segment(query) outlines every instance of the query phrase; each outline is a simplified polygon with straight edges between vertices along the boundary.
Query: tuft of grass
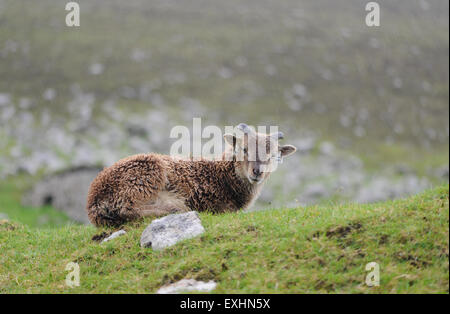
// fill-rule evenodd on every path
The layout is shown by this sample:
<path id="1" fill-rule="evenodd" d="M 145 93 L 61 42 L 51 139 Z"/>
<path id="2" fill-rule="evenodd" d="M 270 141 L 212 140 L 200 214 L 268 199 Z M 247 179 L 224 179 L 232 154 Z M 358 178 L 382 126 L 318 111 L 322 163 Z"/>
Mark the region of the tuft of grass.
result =
<path id="1" fill-rule="evenodd" d="M 11 221 L 2 221 L 0 227 L 0 293 L 153 293 L 161 286 L 185 278 L 194 278 L 200 280 L 215 280 L 218 284 L 215 293 L 449 293 L 449 186 L 445 185 L 406 199 L 367 205 L 349 204 L 333 206 L 319 206 L 279 209 L 247 213 L 242 212 L 217 215 L 202 213 L 200 217 L 206 230 L 204 234 L 161 251 L 139 247 L 140 235 L 150 220 L 124 225 L 127 234 L 106 243 L 91 240 L 95 235 L 113 231 L 107 228 L 96 229 L 91 226 L 66 226 L 59 228 L 39 230 Z M 365 265 L 374 261 L 380 265 L 380 286 L 371 288 L 365 284 Z M 64 284 L 68 273 L 65 268 L 70 261 L 80 265 L 80 287 L 70 288 Z"/>

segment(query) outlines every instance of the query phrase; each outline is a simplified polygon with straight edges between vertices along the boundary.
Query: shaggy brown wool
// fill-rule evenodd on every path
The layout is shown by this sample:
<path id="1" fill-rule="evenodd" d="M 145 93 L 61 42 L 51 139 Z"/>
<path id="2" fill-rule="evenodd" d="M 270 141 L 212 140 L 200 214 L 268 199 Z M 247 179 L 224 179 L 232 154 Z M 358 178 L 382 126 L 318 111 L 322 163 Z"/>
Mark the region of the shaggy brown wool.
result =
<path id="1" fill-rule="evenodd" d="M 247 207 L 257 195 L 262 185 L 254 185 L 238 174 L 242 165 L 240 161 L 176 160 L 166 155 L 150 154 L 140 154 L 120 160 L 112 166 L 104 169 L 91 184 L 87 204 L 87 210 L 90 221 L 97 226 L 103 225 L 116 226 L 143 216 L 159 216 L 170 213 L 192 210 L 201 211 L 211 211 L 215 213 L 230 211 L 236 211 Z"/>

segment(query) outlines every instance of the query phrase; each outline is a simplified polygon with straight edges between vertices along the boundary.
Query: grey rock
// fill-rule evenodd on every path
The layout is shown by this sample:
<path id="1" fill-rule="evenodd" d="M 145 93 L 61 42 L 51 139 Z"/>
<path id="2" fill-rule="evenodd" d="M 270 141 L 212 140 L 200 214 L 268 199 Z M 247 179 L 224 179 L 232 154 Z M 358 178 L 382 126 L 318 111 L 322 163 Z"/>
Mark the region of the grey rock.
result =
<path id="1" fill-rule="evenodd" d="M 120 231 L 117 231 L 113 233 L 109 236 L 101 241 L 103 242 L 101 243 L 107 242 L 113 240 L 113 239 L 123 235 L 126 234 L 126 231 L 122 230 L 118 230 Z"/>
<path id="2" fill-rule="evenodd" d="M 307 187 L 303 194 L 307 197 L 310 198 L 319 199 L 326 196 L 328 194 L 327 189 L 323 184 L 317 183 L 315 184 L 313 184 Z"/>
<path id="3" fill-rule="evenodd" d="M 11 103 L 11 96 L 8 94 L 4 93 L 0 93 L 0 107 L 4 106 Z"/>
<path id="4" fill-rule="evenodd" d="M 426 179 L 417 177 L 413 175 L 410 175 L 396 180 L 392 178 L 384 177 L 376 177 L 372 179 L 357 192 L 356 201 L 360 203 L 371 203 L 390 199 L 394 199 L 418 193 L 430 187 L 430 183 Z"/>
<path id="5" fill-rule="evenodd" d="M 156 293 L 159 294 L 175 294 L 179 293 L 196 291 L 201 292 L 207 292 L 211 291 L 215 289 L 217 285 L 214 281 L 202 282 L 204 281 L 199 281 L 192 279 L 183 279 L 179 281 L 172 284 L 161 287 Z"/>
<path id="6" fill-rule="evenodd" d="M 198 216 L 197 212 L 193 211 L 180 214 L 172 214 L 155 220 L 146 228 L 142 234 L 140 242 L 142 247 L 151 247 L 156 250 L 160 250 L 173 245 L 182 240 L 192 238 L 203 233 L 204 229 Z"/>
<path id="7" fill-rule="evenodd" d="M 449 179 L 449 166 L 447 165 L 445 165 L 435 170 L 435 175 L 438 179 L 442 179 L 448 181 Z"/>
<path id="8" fill-rule="evenodd" d="M 312 183 L 311 185 L 307 185 L 305 189 L 298 198 L 301 204 L 308 205 L 316 202 L 323 198 L 324 198 L 329 195 L 329 192 L 327 188 L 324 184 L 320 183 Z"/>
<path id="9" fill-rule="evenodd" d="M 399 175 L 407 175 L 413 173 L 412 169 L 409 166 L 401 164 L 395 166 L 395 172 Z"/>
<path id="10" fill-rule="evenodd" d="M 324 142 L 320 144 L 319 149 L 321 154 L 326 155 L 330 155 L 334 153 L 335 149 L 334 145 L 330 142 Z"/>
<path id="11" fill-rule="evenodd" d="M 308 153 L 312 151 L 316 144 L 316 143 L 315 139 L 311 137 L 307 137 L 307 138 L 300 139 L 295 142 L 295 145 L 300 153 Z"/>
<path id="12" fill-rule="evenodd" d="M 22 200 L 23 205 L 31 207 L 38 207 L 47 205 L 51 205 L 55 208 L 64 212 L 73 220 L 83 223 L 88 224 L 89 222 L 85 208 L 89 187 L 91 183 L 101 169 L 94 167 L 80 167 L 73 169 L 67 170 L 63 172 L 51 175 L 45 178 L 34 185 L 32 189 L 25 194 Z"/>
<path id="13" fill-rule="evenodd" d="M 9 218 L 9 216 L 5 213 L 0 213 L 0 220 L 8 220 Z"/>

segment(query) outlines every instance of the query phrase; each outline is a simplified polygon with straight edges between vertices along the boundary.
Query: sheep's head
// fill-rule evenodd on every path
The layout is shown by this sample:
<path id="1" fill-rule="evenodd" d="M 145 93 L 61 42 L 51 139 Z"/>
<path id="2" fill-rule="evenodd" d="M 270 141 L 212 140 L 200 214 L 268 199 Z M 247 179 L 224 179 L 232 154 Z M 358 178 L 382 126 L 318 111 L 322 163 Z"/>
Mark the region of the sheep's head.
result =
<path id="1" fill-rule="evenodd" d="M 270 134 L 258 133 L 245 124 L 241 123 L 238 127 L 241 135 L 225 134 L 224 139 L 230 146 L 237 161 L 241 163 L 241 167 L 242 175 L 246 177 L 252 184 L 257 184 L 261 183 L 276 169 L 279 162 L 284 158 L 294 153 L 297 149 L 292 145 L 284 145 L 280 146 L 278 141 L 283 138 L 283 134 L 280 132 Z"/>

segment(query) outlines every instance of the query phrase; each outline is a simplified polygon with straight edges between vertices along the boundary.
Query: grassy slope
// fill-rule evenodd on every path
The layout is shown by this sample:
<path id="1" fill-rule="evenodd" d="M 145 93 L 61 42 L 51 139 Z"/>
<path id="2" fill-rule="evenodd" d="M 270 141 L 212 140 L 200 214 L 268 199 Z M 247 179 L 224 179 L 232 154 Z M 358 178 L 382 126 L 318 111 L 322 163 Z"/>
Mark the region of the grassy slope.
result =
<path id="1" fill-rule="evenodd" d="M 126 226 L 127 234 L 105 244 L 92 242 L 91 237 L 101 231 L 87 226 L 68 226 L 58 229 L 34 229 L 12 222 L 1 222 L 0 230 L 0 293 L 28 292 L 151 293 L 164 284 L 187 277 L 205 280 L 213 279 L 219 282 L 216 293 L 303 293 L 307 292 L 378 293 L 448 293 L 449 277 L 449 187 L 446 185 L 408 199 L 369 205 L 350 205 L 313 207 L 220 215 L 201 214 L 201 218 L 206 230 L 204 235 L 160 252 L 139 248 L 139 238 L 148 221 Z M 65 264 L 71 261 L 79 262 L 81 270 L 81 286 L 71 289 L 65 286 Z M 366 275 L 365 264 L 375 261 L 380 264 L 381 282 L 379 287 L 370 288 L 363 284 Z"/>

